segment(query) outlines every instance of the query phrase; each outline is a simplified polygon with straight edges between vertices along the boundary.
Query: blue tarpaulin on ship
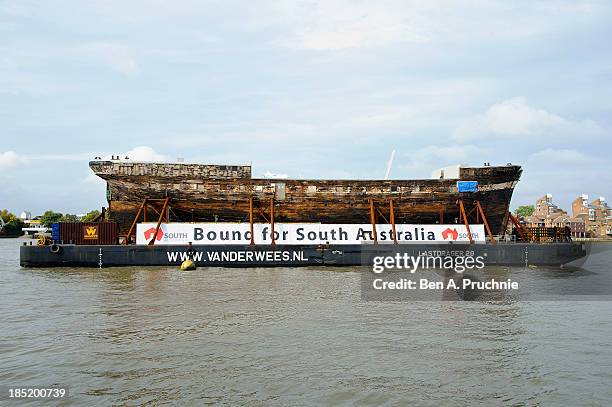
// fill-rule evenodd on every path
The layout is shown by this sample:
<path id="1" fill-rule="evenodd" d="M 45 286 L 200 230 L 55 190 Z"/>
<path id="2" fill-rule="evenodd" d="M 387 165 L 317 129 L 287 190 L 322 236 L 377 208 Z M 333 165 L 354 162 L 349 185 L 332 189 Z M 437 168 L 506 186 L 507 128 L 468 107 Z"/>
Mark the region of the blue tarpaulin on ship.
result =
<path id="1" fill-rule="evenodd" d="M 458 192 L 477 192 L 478 186 L 478 181 L 458 181 L 457 184 Z"/>

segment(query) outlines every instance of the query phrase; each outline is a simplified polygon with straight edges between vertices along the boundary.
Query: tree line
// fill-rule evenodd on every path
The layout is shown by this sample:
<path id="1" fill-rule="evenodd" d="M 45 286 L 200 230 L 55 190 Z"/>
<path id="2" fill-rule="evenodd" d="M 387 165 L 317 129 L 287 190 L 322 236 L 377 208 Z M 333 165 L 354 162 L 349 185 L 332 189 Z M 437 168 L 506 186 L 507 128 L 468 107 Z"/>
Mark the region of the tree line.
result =
<path id="1" fill-rule="evenodd" d="M 52 223 L 63 222 L 76 222 L 80 221 L 84 222 L 88 222 L 92 221 L 100 215 L 100 210 L 93 210 L 89 212 L 79 220 L 77 215 L 68 213 L 64 214 L 50 210 L 44 212 L 40 219 L 40 223 L 45 227 L 51 227 Z M 5 225 L 1 233 L 6 236 L 17 236 L 21 235 L 24 225 L 24 221 L 6 209 L 4 209 L 0 211 L 0 215 L 5 224 Z"/>

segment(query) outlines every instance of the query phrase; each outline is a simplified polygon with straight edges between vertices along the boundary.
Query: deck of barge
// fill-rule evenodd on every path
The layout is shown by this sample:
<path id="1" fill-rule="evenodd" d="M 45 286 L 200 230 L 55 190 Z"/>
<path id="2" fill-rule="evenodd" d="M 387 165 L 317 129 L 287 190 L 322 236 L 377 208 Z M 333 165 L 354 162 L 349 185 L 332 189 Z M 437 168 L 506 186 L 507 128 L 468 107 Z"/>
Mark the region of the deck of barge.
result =
<path id="1" fill-rule="evenodd" d="M 249 246 L 224 245 L 193 246 L 194 258 L 198 267 L 275 267 L 319 266 L 348 266 L 371 265 L 374 257 L 398 253 L 410 256 L 482 256 L 486 265 L 561 265 L 584 257 L 587 253 L 583 244 L 568 242 L 545 244 L 522 243 L 504 244 L 410 244 L 388 245 L 305 245 Z M 66 245 L 47 246 L 20 246 L 20 263 L 22 267 L 96 267 L 155 266 L 178 266 L 187 257 L 188 245 L 161 245 L 157 246 L 127 245 Z"/>

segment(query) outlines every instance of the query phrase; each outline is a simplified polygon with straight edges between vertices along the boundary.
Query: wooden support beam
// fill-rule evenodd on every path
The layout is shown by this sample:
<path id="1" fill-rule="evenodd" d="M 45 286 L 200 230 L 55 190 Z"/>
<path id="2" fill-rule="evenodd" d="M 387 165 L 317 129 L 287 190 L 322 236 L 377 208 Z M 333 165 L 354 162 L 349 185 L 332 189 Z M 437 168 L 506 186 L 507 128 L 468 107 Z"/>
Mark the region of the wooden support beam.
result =
<path id="1" fill-rule="evenodd" d="M 369 199 L 370 209 L 370 218 L 372 226 L 373 240 L 374 244 L 378 244 L 377 239 L 376 224 L 376 220 L 374 207 L 374 203 L 372 198 Z"/>
<path id="2" fill-rule="evenodd" d="M 275 245 L 276 244 L 275 240 L 274 221 L 274 197 L 270 198 L 270 214 L 271 234 L 271 245 Z"/>
<path id="3" fill-rule="evenodd" d="M 462 200 L 458 200 L 458 202 L 460 210 L 460 214 L 462 215 L 464 223 L 466 227 L 468 235 L 469 241 L 470 239 L 470 244 L 473 244 L 474 242 L 470 229 L 466 214 L 465 213 L 465 209 Z"/>
<path id="4" fill-rule="evenodd" d="M 439 211 L 439 224 L 444 224 L 444 210 L 442 207 Z"/>
<path id="5" fill-rule="evenodd" d="M 128 245 L 129 243 L 130 238 L 136 226 L 137 222 L 140 217 L 140 215 L 145 207 L 147 199 L 145 198 L 139 209 L 136 214 L 125 239 L 125 244 Z"/>
<path id="6" fill-rule="evenodd" d="M 253 212 L 253 199 L 251 195 L 249 198 L 249 213 L 250 233 L 250 245 L 255 245 L 254 236 Z"/>
<path id="7" fill-rule="evenodd" d="M 163 206 L 160 212 L 160 215 L 152 238 L 149 242 L 148 245 L 154 245 L 156 238 L 158 233 L 165 213 L 167 209 L 169 202 L 169 198 L 165 198 Z"/>
<path id="8" fill-rule="evenodd" d="M 146 223 L 147 221 L 147 210 L 148 212 L 147 198 L 145 198 L 144 203 L 143 218 L 143 222 Z"/>
<path id="9" fill-rule="evenodd" d="M 491 242 L 494 246 L 497 243 L 494 238 L 489 226 L 485 215 L 481 205 L 479 201 L 477 200 L 473 203 L 475 203 L 476 207 L 478 210 L 477 214 L 479 213 L 482 218 L 484 224 L 487 232 L 489 236 Z"/>
<path id="10" fill-rule="evenodd" d="M 392 230 L 394 242 L 395 244 L 399 243 L 397 241 L 396 227 L 395 223 L 394 210 L 393 200 L 390 200 L 389 203 L 390 215 L 390 219 L 392 227 Z"/>

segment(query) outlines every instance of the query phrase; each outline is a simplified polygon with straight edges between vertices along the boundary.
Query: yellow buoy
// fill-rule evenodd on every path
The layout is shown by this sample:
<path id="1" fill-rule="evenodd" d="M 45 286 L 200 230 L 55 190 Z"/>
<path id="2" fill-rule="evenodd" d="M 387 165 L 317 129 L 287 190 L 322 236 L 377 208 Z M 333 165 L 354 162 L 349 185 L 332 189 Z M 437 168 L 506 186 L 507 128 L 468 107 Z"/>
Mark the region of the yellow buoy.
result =
<path id="1" fill-rule="evenodd" d="M 184 271 L 195 270 L 196 268 L 196 266 L 194 262 L 189 259 L 183 261 L 180 267 L 181 270 Z"/>

